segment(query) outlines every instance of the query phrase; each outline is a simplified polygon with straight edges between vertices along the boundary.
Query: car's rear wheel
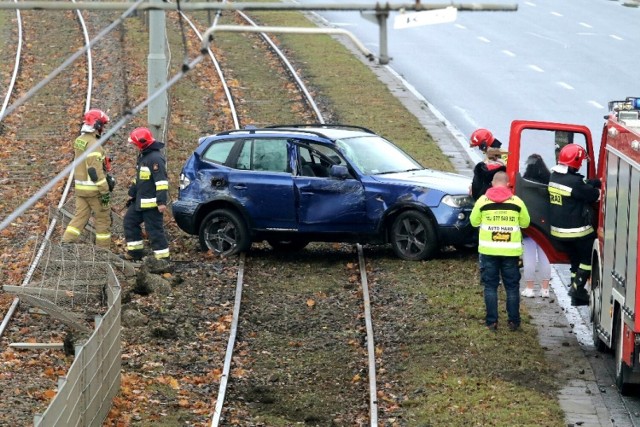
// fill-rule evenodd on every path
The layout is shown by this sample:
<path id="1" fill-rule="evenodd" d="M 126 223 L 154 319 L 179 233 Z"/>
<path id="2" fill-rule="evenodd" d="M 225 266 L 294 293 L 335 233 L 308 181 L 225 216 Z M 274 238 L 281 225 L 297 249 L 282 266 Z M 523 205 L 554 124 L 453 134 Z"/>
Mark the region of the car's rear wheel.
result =
<path id="1" fill-rule="evenodd" d="M 436 235 L 433 224 L 425 214 L 418 211 L 413 210 L 403 212 L 396 217 L 392 224 L 390 238 L 393 249 L 396 255 L 400 258 L 406 260 L 423 260 L 433 257 L 437 249 L 437 242 Z"/>
<path id="2" fill-rule="evenodd" d="M 301 239 L 280 240 L 274 239 L 267 239 L 267 241 L 274 250 L 286 252 L 293 252 L 304 249 L 309 243 L 307 240 Z"/>
<path id="3" fill-rule="evenodd" d="M 249 235 L 248 228 L 244 220 L 236 213 L 227 209 L 218 209 L 208 214 L 202 223 L 199 232 L 200 244 L 203 250 L 209 250 L 221 256 L 230 256 L 245 251 L 250 247 L 251 241 Z"/>

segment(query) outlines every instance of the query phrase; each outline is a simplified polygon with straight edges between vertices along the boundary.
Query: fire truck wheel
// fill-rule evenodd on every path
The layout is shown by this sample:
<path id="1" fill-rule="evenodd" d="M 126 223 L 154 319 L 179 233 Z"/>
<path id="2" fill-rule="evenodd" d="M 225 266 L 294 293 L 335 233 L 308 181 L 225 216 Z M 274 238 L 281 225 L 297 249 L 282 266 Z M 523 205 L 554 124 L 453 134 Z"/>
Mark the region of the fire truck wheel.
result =
<path id="1" fill-rule="evenodd" d="M 620 312 L 616 311 L 614 318 L 615 357 L 615 367 L 616 365 L 615 375 L 616 385 L 622 395 L 627 395 L 629 392 L 629 385 L 626 381 L 630 374 L 629 369 L 622 359 L 623 336 L 624 324 Z"/>
<path id="2" fill-rule="evenodd" d="M 600 338 L 598 332 L 598 328 L 600 324 L 602 309 L 602 294 L 599 269 L 597 261 L 593 262 L 591 285 L 590 310 L 592 325 L 592 339 L 595 347 L 598 351 L 603 352 L 607 350 L 607 346 Z"/>

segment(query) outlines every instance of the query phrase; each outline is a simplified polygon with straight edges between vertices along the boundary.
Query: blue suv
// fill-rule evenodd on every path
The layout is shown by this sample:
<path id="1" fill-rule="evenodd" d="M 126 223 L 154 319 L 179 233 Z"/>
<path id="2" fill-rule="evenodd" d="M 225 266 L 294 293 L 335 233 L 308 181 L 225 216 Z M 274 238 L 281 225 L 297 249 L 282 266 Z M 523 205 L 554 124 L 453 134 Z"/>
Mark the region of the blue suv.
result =
<path id="1" fill-rule="evenodd" d="M 470 179 L 460 175 L 426 169 L 391 142 L 365 128 L 354 126 L 316 124 L 312 125 L 288 125 L 227 131 L 200 138 L 198 147 L 187 161 L 181 174 L 178 200 L 173 203 L 172 212 L 179 227 L 187 233 L 198 236 L 203 249 L 227 256 L 248 250 L 253 242 L 267 241 L 275 249 L 299 250 L 312 241 L 391 244 L 396 255 L 404 260 L 421 260 L 432 258 L 443 245 L 465 246 L 476 242 L 476 233 L 468 223 L 473 201 L 468 194 Z"/>

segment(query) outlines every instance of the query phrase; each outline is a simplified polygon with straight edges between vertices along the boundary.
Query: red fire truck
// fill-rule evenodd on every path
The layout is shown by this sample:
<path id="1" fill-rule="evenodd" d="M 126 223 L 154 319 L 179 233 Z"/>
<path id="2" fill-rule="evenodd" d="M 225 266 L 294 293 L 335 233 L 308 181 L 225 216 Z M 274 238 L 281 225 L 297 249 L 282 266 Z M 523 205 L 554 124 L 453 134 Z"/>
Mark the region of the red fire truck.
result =
<path id="1" fill-rule="evenodd" d="M 598 235 L 593 245 L 590 291 L 590 310 L 594 345 L 601 351 L 613 349 L 616 367 L 616 384 L 623 394 L 629 391 L 630 385 L 640 383 L 640 313 L 636 305 L 640 300 L 640 278 L 637 273 L 640 266 L 638 255 L 640 251 L 639 227 L 640 177 L 640 97 L 629 97 L 624 100 L 610 102 L 601 137 L 596 166 L 594 144 L 589 130 L 586 126 L 546 122 L 516 120 L 511 124 L 507 172 L 516 194 L 524 200 L 532 217 L 531 226 L 524 231 L 543 248 L 551 263 L 568 263 L 568 257 L 557 248 L 550 237 L 548 220 L 549 198 L 546 185 L 523 178 L 527 157 L 535 153 L 540 154 L 549 168 L 556 164 L 556 155 L 563 146 L 569 143 L 579 144 L 586 149 L 591 160 L 584 163 L 580 172 L 587 178 L 600 178 L 602 182 L 601 198 L 593 207 L 592 218 Z"/>

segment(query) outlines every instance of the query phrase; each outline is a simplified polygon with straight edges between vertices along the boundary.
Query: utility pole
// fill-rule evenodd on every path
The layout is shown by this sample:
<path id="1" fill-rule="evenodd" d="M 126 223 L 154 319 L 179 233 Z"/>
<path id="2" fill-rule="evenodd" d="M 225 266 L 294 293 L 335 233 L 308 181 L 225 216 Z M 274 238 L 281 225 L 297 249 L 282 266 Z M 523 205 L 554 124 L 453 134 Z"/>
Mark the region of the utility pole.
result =
<path id="1" fill-rule="evenodd" d="M 165 86 L 167 82 L 167 73 L 168 69 L 167 65 L 166 48 L 166 18 L 164 10 L 149 10 L 149 44 L 148 67 L 148 97 L 160 88 Z M 168 114 L 168 97 L 166 91 L 149 103 L 148 110 L 148 125 L 155 138 L 162 138 L 162 126 Z M 152 3 L 162 4 L 164 0 L 151 0 Z"/>

